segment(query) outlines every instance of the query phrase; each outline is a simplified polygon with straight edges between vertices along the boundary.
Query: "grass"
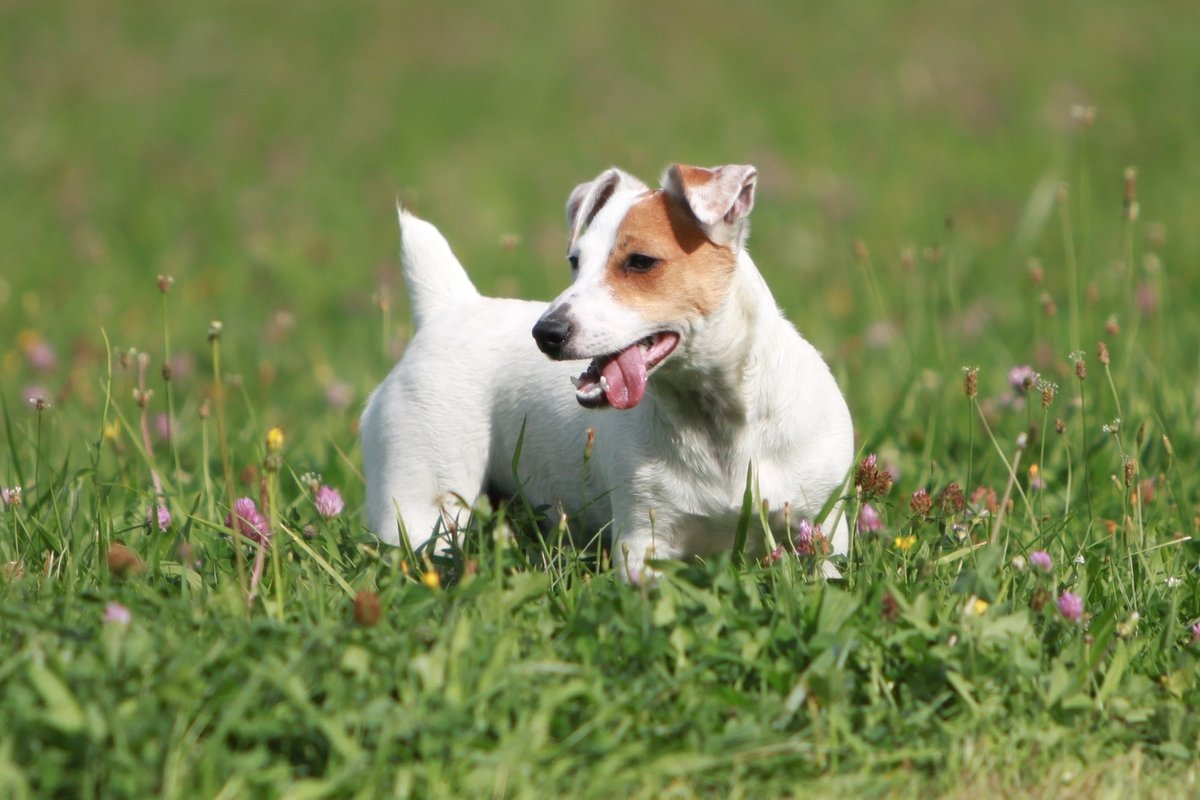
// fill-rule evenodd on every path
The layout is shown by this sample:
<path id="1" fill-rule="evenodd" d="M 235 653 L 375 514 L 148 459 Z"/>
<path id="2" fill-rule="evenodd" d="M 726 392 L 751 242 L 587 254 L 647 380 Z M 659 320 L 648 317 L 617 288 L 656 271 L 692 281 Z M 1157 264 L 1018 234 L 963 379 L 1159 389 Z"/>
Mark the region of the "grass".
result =
<path id="1" fill-rule="evenodd" d="M 1 6 L 0 192 L 0 488 L 22 487 L 21 502 L 0 505 L 0 797 L 584 797 L 915 796 L 1174 797 L 1196 792 L 1200 730 L 1194 625 L 1200 617 L 1197 456 L 1197 186 L 1195 11 L 1183 3 L 1146 8 L 1104 1 L 1085 4 L 750 4 L 734 16 L 720 3 L 467 6 L 400 4 L 178 7 L 138 1 L 102 11 L 88 3 Z M 850 401 L 861 447 L 895 482 L 869 501 L 883 528 L 858 537 L 839 583 L 816 581 L 805 559 L 670 565 L 657 588 L 623 586 L 595 558 L 536 538 L 527 507 L 477 508 L 466 553 L 433 562 L 377 547 L 363 534 L 356 418 L 363 399 L 400 352 L 410 329 L 396 274 L 395 195 L 443 229 L 484 291 L 549 298 L 565 283 L 561 206 L 570 188 L 615 162 L 649 180 L 669 161 L 756 163 L 762 176 L 751 246 L 782 306 L 828 358 Z M 252 497 L 274 531 L 264 551 L 224 527 L 234 499 Z M 326 519 L 313 501 L 321 483 L 340 490 L 346 509 Z M 1084 601 L 1079 623 L 1057 609 L 1064 591 Z M 146 523 L 160 495 L 172 518 L 166 531 Z M 1040 379 L 1012 385 L 1010 369 L 1028 364 Z M 1048 573 L 1029 566 L 1038 550 L 1053 560 Z"/>

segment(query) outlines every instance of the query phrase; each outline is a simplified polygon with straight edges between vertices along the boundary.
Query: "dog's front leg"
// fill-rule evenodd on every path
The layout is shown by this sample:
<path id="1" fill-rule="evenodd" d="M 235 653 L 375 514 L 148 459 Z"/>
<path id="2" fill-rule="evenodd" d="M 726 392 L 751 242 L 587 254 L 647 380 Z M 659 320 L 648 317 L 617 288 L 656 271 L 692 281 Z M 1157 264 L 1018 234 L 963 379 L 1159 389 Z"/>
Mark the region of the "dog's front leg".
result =
<path id="1" fill-rule="evenodd" d="M 614 569 L 621 580 L 634 584 L 654 581 L 660 573 L 649 562 L 679 558 L 681 554 L 670 534 L 671 518 L 664 519 L 663 515 L 650 508 L 631 508 L 632 513 L 622 514 L 614 521 L 617 531 L 612 548 L 611 558 Z"/>

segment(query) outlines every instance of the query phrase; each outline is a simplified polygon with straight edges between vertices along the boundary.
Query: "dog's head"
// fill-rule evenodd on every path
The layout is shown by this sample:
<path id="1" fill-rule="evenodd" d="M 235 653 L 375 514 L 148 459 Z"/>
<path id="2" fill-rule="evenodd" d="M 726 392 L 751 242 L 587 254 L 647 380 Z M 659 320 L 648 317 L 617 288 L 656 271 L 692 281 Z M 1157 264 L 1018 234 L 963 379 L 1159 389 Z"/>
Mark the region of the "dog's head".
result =
<path id="1" fill-rule="evenodd" d="M 615 168 L 602 173 L 596 180 L 577 186 L 566 203 L 569 234 L 568 259 L 575 282 L 549 306 L 532 331 L 540 350 L 556 360 L 594 359 L 576 382 L 578 402 L 589 407 L 633 408 L 644 396 L 648 376 L 671 356 L 696 324 L 722 305 L 728 296 L 753 205 L 757 172 L 752 166 L 732 165 L 708 169 L 674 164 L 664 173 L 661 189 L 652 191 L 635 178 Z"/>

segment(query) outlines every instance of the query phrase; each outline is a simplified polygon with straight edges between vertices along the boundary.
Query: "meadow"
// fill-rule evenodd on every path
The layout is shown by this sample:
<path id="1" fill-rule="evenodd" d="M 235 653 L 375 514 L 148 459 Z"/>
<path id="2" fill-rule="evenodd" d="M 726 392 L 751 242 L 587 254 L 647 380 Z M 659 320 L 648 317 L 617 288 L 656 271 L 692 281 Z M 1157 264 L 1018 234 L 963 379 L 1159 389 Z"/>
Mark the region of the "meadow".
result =
<path id="1" fill-rule="evenodd" d="M 1183 797 L 1200 793 L 1200 491 L 1194 467 L 1200 452 L 1200 138 L 1200 12 L 1189 2 L 831 3 L 317 3 L 0 3 L 0 655 L 0 798 L 583 797 Z M 806 555 L 667 565 L 658 586 L 623 585 L 597 555 L 536 534 L 537 508 L 478 505 L 465 551 L 437 560 L 379 546 L 364 532 L 357 415 L 412 333 L 397 267 L 396 198 L 441 227 L 483 292 L 549 299 L 568 282 L 562 207 L 571 188 L 614 163 L 650 182 L 670 162 L 755 164 L 761 173 L 750 248 L 786 313 L 828 359 L 854 414 L 861 464 L 846 484 L 859 534 L 836 582 L 820 581 Z M 752 499 L 742 519 L 752 533 L 760 522 Z"/>

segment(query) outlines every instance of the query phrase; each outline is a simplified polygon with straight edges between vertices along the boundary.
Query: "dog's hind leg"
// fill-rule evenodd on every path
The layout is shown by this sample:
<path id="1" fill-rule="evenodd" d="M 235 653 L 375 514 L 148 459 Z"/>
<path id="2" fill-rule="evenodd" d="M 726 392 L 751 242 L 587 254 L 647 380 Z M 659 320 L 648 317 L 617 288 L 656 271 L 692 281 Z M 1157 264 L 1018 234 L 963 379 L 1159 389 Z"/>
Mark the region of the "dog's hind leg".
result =
<path id="1" fill-rule="evenodd" d="M 469 510 L 463 504 L 472 504 L 484 487 L 490 435 L 487 421 L 445 413 L 447 399 L 428 392 L 429 382 L 403 381 L 395 371 L 371 398 L 362 419 L 361 435 L 366 478 L 366 524 L 385 543 L 399 545 L 403 535 L 415 550 L 426 544 L 438 527 L 453 538 L 459 523 L 465 522 Z"/>
<path id="2" fill-rule="evenodd" d="M 398 545 L 405 541 L 415 550 L 425 546 L 436 532 L 440 540 L 435 549 L 443 549 L 452 542 L 461 543 L 457 536 L 459 524 L 465 524 L 471 505 L 482 490 L 486 455 L 454 458 L 450 453 L 431 453 L 418 442 L 407 441 L 401 436 L 394 441 L 395 447 L 383 446 L 388 452 L 378 452 L 364 440 L 364 459 L 375 459 L 382 468 L 372 473 L 378 480 L 368 480 L 366 503 L 367 526 L 387 544 Z"/>

